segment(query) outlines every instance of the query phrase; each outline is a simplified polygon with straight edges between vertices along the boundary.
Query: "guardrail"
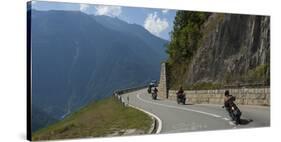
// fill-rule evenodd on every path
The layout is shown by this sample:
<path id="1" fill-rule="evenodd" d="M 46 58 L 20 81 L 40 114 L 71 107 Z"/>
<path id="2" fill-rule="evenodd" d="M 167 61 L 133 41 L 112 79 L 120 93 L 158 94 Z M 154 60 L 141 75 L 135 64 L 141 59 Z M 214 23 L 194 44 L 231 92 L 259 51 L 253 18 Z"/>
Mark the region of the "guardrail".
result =
<path id="1" fill-rule="evenodd" d="M 149 87 L 147 86 L 149 85 L 142 85 L 140 86 L 128 88 L 117 90 L 115 90 L 113 94 L 114 94 L 117 93 L 115 94 L 121 95 L 125 93 L 131 92 L 145 88 Z"/>
<path id="2" fill-rule="evenodd" d="M 126 93 L 131 92 L 145 88 L 149 87 L 147 86 L 149 85 L 140 85 L 140 86 L 128 88 L 116 90 L 113 92 L 113 97 L 117 98 L 123 105 L 124 106 L 126 106 L 126 100 L 125 102 L 124 98 L 121 97 L 121 95 Z M 129 100 L 127 100 L 128 103 Z M 126 98 L 128 99 L 130 98 Z"/>

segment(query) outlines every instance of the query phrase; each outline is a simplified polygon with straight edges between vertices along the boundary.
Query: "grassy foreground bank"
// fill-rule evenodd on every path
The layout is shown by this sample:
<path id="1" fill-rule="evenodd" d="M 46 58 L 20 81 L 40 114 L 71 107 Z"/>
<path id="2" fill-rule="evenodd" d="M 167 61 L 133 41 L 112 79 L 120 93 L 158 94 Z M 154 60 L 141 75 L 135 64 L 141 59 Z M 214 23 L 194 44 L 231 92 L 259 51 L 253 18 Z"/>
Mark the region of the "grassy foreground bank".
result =
<path id="1" fill-rule="evenodd" d="M 92 137 L 111 136 L 122 135 L 125 133 L 131 132 L 133 134 L 143 134 L 148 132 L 152 124 L 152 120 L 149 116 L 142 112 L 138 110 L 134 109 L 130 107 L 125 107 L 117 100 L 113 98 L 109 98 L 91 104 L 74 113 L 63 120 L 59 122 L 42 129 L 32 134 L 32 140 L 51 140 L 58 139 L 79 138 Z"/>

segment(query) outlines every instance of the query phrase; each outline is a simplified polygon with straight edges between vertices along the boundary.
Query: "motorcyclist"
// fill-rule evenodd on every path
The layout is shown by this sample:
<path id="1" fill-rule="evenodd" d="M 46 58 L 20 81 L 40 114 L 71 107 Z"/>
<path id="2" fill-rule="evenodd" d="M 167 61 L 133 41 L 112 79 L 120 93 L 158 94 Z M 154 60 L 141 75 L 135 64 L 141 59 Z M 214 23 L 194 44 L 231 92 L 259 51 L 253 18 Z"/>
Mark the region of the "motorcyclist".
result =
<path id="1" fill-rule="evenodd" d="M 158 89 L 155 87 L 154 87 L 152 95 L 152 98 L 156 100 L 157 99 L 157 95 Z"/>
<path id="2" fill-rule="evenodd" d="M 231 95 L 230 94 L 228 90 L 226 90 L 224 96 L 225 94 L 224 101 L 224 106 L 228 112 L 231 118 L 232 118 L 231 114 L 230 110 L 231 112 L 231 107 L 235 100 L 235 97 Z"/>
<path id="3" fill-rule="evenodd" d="M 155 94 L 157 94 L 158 90 L 155 86 L 153 90 Z"/>
<path id="4" fill-rule="evenodd" d="M 178 98 L 184 98 L 184 91 L 181 85 L 180 88 L 177 92 L 178 93 L 176 93 Z"/>

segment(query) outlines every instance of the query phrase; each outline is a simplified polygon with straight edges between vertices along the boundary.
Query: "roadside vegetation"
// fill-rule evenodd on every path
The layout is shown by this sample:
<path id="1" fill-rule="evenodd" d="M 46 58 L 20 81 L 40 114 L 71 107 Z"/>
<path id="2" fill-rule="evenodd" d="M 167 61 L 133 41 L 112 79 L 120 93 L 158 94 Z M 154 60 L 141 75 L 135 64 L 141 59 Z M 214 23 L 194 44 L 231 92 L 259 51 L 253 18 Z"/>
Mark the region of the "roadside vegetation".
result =
<path id="1" fill-rule="evenodd" d="M 67 117 L 63 120 L 59 122 L 37 131 L 32 135 L 32 140 L 47 140 L 62 139 L 77 138 L 109 136 L 115 136 L 122 135 L 128 131 L 126 130 L 131 130 L 135 134 L 144 134 L 148 132 L 152 124 L 152 120 L 149 116 L 144 113 L 140 111 L 130 107 L 126 107 L 115 98 L 109 98 L 92 103 L 87 106 Z"/>
<path id="2" fill-rule="evenodd" d="M 203 35 L 201 29 L 204 23 L 208 18 L 210 14 L 209 13 L 199 12 L 182 11 L 178 11 L 175 18 L 174 23 L 173 31 L 171 33 L 171 41 L 167 46 L 167 50 L 166 50 L 169 56 L 167 64 L 168 72 L 169 88 L 173 88 L 177 87 L 183 83 L 188 69 L 188 65 L 189 65 L 199 46 Z"/>
<path id="3" fill-rule="evenodd" d="M 265 81 L 269 83 L 270 81 L 268 77 L 267 78 L 267 74 L 270 74 L 268 73 L 267 73 L 269 66 L 269 64 L 262 64 L 248 71 L 248 73 L 244 76 L 243 80 L 250 82 L 253 82 L 258 80 L 259 81 Z"/>
<path id="4" fill-rule="evenodd" d="M 218 83 L 214 83 L 202 82 L 203 83 L 198 83 L 192 84 L 192 85 L 187 87 L 187 89 L 194 90 L 208 90 L 219 89 L 224 87 L 223 85 Z"/>

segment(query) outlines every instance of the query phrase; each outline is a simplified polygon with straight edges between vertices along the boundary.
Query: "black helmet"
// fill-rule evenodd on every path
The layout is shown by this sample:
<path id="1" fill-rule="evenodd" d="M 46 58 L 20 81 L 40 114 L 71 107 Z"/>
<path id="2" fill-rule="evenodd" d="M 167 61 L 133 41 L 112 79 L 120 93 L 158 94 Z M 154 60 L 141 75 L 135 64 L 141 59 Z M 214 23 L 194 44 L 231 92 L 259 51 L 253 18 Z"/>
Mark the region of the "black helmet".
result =
<path id="1" fill-rule="evenodd" d="M 227 96 L 229 96 L 229 92 L 230 91 L 226 90 L 224 95 Z"/>

